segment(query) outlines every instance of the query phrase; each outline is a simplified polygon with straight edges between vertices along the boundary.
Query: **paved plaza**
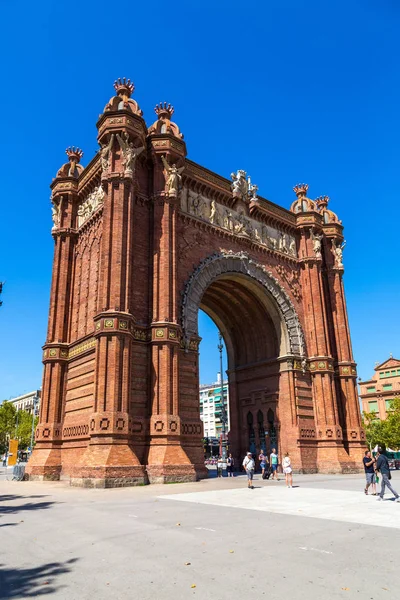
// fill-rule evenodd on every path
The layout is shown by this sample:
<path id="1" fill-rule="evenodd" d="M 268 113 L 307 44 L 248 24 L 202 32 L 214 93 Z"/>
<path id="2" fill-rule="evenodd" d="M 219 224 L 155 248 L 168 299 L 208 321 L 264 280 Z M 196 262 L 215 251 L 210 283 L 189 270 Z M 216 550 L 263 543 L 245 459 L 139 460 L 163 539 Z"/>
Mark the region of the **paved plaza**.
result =
<path id="1" fill-rule="evenodd" d="M 400 586 L 398 550 L 400 546 L 400 505 L 391 501 L 389 494 L 383 503 L 363 494 L 363 475 L 332 476 L 326 475 L 296 475 L 293 489 L 287 489 L 284 482 L 262 481 L 257 475 L 254 490 L 247 490 L 245 476 L 219 479 L 214 478 L 196 483 L 103 490 L 72 488 L 62 482 L 50 483 L 8 482 L 2 469 L 0 484 L 0 600 L 46 596 L 57 600 L 116 599 L 183 600 L 191 598 L 225 600 L 252 598 L 331 599 L 376 599 L 398 597 Z M 393 474 L 393 486 L 400 490 L 400 472 Z"/>

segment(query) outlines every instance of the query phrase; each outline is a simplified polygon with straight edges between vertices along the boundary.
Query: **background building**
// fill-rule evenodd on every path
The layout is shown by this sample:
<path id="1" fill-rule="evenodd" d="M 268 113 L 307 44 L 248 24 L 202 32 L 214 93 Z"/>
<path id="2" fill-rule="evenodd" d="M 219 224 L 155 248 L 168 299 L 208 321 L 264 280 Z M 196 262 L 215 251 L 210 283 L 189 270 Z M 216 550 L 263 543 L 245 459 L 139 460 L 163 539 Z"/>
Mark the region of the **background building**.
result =
<path id="1" fill-rule="evenodd" d="M 400 360 L 394 358 L 391 356 L 386 361 L 375 366 L 375 374 L 369 381 L 360 381 L 360 396 L 362 403 L 362 411 L 368 413 L 375 412 L 381 420 L 386 419 L 387 413 L 390 408 L 390 404 L 393 399 L 400 396 Z"/>
<path id="2" fill-rule="evenodd" d="M 37 397 L 39 398 L 39 402 L 36 409 L 36 414 L 39 414 L 40 404 L 41 390 L 35 390 L 30 392 L 12 399 L 8 400 L 9 403 L 14 405 L 17 411 L 22 410 L 29 413 L 29 414 L 33 414 L 34 408 L 34 398 Z"/>
<path id="3" fill-rule="evenodd" d="M 217 382 L 210 384 L 204 384 L 200 386 L 200 417 L 203 422 L 203 429 L 204 437 L 209 438 L 218 438 L 222 432 L 221 410 L 222 406 L 221 381 L 221 373 L 217 374 Z M 227 434 L 230 428 L 229 409 L 228 381 L 224 381 L 222 390 L 228 419 L 227 428 Z"/>

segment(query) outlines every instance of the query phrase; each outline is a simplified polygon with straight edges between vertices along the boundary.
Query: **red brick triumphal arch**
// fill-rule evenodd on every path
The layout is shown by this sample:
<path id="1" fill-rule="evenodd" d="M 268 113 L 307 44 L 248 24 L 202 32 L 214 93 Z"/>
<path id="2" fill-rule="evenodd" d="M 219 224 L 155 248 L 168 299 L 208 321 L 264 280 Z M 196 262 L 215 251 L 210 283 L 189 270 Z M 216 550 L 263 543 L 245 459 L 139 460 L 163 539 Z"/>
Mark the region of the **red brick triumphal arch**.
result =
<path id="1" fill-rule="evenodd" d="M 289 211 L 259 196 L 258 189 L 241 169 L 228 180 L 189 160 L 179 127 L 172 121 L 173 107 L 162 103 L 156 107 L 157 120 L 148 128 L 133 94 L 133 83 L 119 79 L 115 84 L 116 95 L 107 104 L 97 123 L 99 151 L 85 168 L 80 164 L 83 152 L 77 148 L 67 149 L 68 159 L 51 183 L 55 249 L 47 339 L 43 350 L 44 371 L 40 419 L 36 434 L 36 446 L 27 470 L 30 478 L 69 479 L 75 485 L 115 486 L 164 481 L 194 480 L 205 475 L 199 402 L 199 361 L 198 310 L 203 308 L 221 328 L 227 346 L 231 425 L 229 444 L 237 458 L 250 446 L 265 441 L 266 430 L 281 451 L 289 450 L 296 471 L 344 472 L 358 469 L 364 443 L 356 385 L 356 367 L 352 353 L 343 286 L 343 228 L 325 196 L 312 200 L 307 197 L 308 185 L 298 184 Z"/>

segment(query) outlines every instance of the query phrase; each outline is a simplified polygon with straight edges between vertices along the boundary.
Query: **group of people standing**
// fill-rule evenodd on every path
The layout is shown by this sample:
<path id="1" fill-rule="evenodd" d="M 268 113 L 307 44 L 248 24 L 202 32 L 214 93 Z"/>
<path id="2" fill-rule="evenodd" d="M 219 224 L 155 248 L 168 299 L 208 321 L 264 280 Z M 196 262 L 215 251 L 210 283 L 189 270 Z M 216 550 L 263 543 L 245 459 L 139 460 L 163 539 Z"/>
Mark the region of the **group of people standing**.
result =
<path id="1" fill-rule="evenodd" d="M 396 502 L 400 502 L 400 497 L 396 490 L 392 486 L 390 482 L 391 478 L 390 468 L 388 460 L 384 454 L 382 448 L 378 446 L 378 451 L 375 457 L 372 456 L 371 452 L 367 450 L 363 459 L 364 468 L 366 477 L 366 485 L 364 489 L 364 492 L 367 496 L 369 488 L 371 487 L 371 495 L 378 496 L 377 501 L 383 501 L 386 486 L 393 493 Z M 379 494 L 377 493 L 376 482 L 377 484 L 378 472 L 381 477 L 381 489 Z"/>
<path id="2" fill-rule="evenodd" d="M 262 479 L 269 479 L 270 475 L 272 475 L 272 479 L 279 481 L 278 475 L 279 457 L 275 448 L 273 448 L 269 458 L 264 454 L 263 450 L 261 450 L 258 458 L 262 472 Z M 243 467 L 246 471 L 249 489 L 254 489 L 253 482 L 253 478 L 255 470 L 255 460 L 251 452 L 247 452 L 242 464 Z M 287 451 L 282 462 L 282 466 L 286 482 L 288 489 L 293 487 L 291 460 Z"/>

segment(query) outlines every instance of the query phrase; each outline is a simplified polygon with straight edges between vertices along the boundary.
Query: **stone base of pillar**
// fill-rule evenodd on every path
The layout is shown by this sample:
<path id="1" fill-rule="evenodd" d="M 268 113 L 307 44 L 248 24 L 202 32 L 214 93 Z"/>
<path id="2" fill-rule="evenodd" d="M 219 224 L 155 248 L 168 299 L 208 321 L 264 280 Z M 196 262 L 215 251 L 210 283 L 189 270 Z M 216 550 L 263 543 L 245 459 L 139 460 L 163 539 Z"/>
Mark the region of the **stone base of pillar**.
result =
<path id="1" fill-rule="evenodd" d="M 319 473 L 342 474 L 358 473 L 363 471 L 363 463 L 357 461 L 355 456 L 348 453 L 345 449 L 342 442 L 336 445 L 329 444 L 319 441 L 317 455 L 317 467 Z"/>
<path id="2" fill-rule="evenodd" d="M 84 453 L 80 462 L 75 468 L 69 468 L 70 482 L 71 486 L 104 488 L 134 486 L 147 484 L 148 480 L 145 467 L 140 462 L 132 448 L 127 444 L 117 444 L 93 444 L 89 445 Z"/>
<path id="3" fill-rule="evenodd" d="M 170 442 L 164 439 L 156 439 L 152 444 L 150 448 L 148 460 L 147 472 L 150 483 L 171 483 L 195 481 L 208 476 L 208 471 L 203 463 L 192 463 L 187 454 L 180 444 L 175 441 Z"/>
<path id="4" fill-rule="evenodd" d="M 26 479 L 33 481 L 33 480 L 46 481 L 59 481 L 62 468 L 61 461 L 61 449 L 57 447 L 42 448 L 37 446 L 34 450 L 25 471 Z"/>

